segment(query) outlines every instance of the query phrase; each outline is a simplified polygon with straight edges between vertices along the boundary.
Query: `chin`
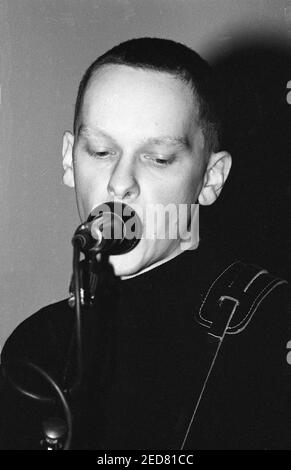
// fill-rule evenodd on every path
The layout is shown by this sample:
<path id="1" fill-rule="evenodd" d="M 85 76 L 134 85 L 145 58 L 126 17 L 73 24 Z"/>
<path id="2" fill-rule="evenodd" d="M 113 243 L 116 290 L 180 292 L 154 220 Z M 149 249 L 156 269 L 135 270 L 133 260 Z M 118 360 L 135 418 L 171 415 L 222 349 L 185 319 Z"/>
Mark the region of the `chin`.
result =
<path id="1" fill-rule="evenodd" d="M 143 238 L 138 245 L 138 246 L 128 253 L 121 255 L 113 255 L 108 258 L 113 267 L 116 275 L 121 277 L 132 276 L 136 275 L 140 273 L 164 259 L 166 259 L 178 251 L 176 245 L 161 245 L 156 242 L 149 244 Z"/>
<path id="2" fill-rule="evenodd" d="M 156 240 L 149 241 L 144 239 L 141 239 L 138 245 L 131 251 L 127 253 L 120 255 L 113 255 L 108 258 L 113 267 L 116 275 L 121 277 L 128 276 L 132 276 L 136 275 L 165 257 L 166 255 L 166 251 L 164 246 L 159 246 Z"/>
<path id="3" fill-rule="evenodd" d="M 146 267 L 141 253 L 135 252 L 137 248 L 126 254 L 121 255 L 109 256 L 109 260 L 113 267 L 116 275 L 121 277 L 134 275 Z"/>
<path id="4" fill-rule="evenodd" d="M 113 267 L 114 271 L 117 276 L 126 276 L 135 275 L 145 267 L 146 261 L 147 255 L 146 257 L 147 247 L 145 241 L 142 239 L 135 248 L 127 253 L 119 255 L 112 255 L 108 258 Z"/>

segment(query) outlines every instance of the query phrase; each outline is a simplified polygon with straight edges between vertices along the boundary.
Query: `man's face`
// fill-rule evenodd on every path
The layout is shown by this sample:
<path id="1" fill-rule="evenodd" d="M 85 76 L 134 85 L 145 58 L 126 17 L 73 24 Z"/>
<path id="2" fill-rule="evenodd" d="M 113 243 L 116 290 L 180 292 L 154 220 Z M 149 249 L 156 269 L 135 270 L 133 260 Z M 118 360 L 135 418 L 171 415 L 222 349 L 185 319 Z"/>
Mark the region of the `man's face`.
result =
<path id="1" fill-rule="evenodd" d="M 100 68 L 90 82 L 85 94 L 73 147 L 74 173 L 77 202 L 78 208 L 82 221 L 86 220 L 93 208 L 100 204 L 110 201 L 119 201 L 133 206 L 141 216 L 145 230 L 148 222 L 144 215 L 148 206 L 155 204 L 194 204 L 200 192 L 205 168 L 205 159 L 203 154 L 204 140 L 202 132 L 197 123 L 197 109 L 191 88 L 187 84 L 167 73 L 140 69 L 122 65 L 107 65 Z M 158 225 L 155 229 L 156 239 L 143 238 L 135 249 L 128 253 L 110 258 L 117 275 L 124 276 L 134 274 L 166 258 L 173 256 L 180 251 L 180 239 L 159 239 L 159 231 L 163 229 Z"/>

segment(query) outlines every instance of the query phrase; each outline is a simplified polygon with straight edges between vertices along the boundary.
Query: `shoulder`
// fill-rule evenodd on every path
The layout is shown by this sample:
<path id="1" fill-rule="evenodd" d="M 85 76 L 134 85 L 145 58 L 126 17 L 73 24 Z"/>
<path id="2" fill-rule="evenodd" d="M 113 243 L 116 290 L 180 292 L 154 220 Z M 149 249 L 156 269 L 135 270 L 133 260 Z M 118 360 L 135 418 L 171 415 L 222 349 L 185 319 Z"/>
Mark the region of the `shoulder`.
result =
<path id="1" fill-rule="evenodd" d="M 69 335 L 72 329 L 74 318 L 74 310 L 69 307 L 66 299 L 49 305 L 41 309 L 26 319 L 16 327 L 5 343 L 1 355 L 1 363 L 16 358 L 34 360 L 35 358 L 39 361 L 46 356 L 49 357 L 62 352 L 63 346 L 67 343 Z"/>
<path id="2" fill-rule="evenodd" d="M 216 361 L 199 411 L 195 436 L 199 440 L 201 434 L 201 448 L 213 441 L 215 448 L 232 449 L 290 449 L 290 411 L 289 400 L 291 384 L 291 362 L 290 358 L 291 336 L 290 284 L 284 279 L 264 267 L 233 258 L 232 261 L 223 257 L 212 271 L 205 284 L 203 293 L 196 317 L 208 337 L 208 345 L 216 345 L 217 351 Z M 222 425 L 225 432 L 221 433 Z"/>
<path id="3" fill-rule="evenodd" d="M 232 297 L 237 300 L 238 305 L 237 309 L 241 315 L 243 311 L 249 312 L 249 318 L 253 317 L 253 314 L 262 308 L 269 310 L 275 308 L 288 311 L 288 303 L 290 307 L 290 284 L 285 277 L 286 272 L 280 272 L 280 269 L 274 269 L 273 263 L 268 262 L 268 258 L 263 255 L 256 256 L 253 252 L 247 256 L 237 248 L 231 248 L 222 244 L 201 240 L 197 253 L 194 251 L 188 255 L 196 272 L 193 271 L 195 275 L 195 281 L 201 293 L 199 301 L 200 301 L 199 310 L 203 304 L 202 311 L 215 310 L 215 306 L 222 298 L 227 296 Z M 196 266 L 198 266 L 199 274 L 197 271 Z"/>
<path id="4" fill-rule="evenodd" d="M 265 267 L 233 258 L 216 265 L 203 289 L 199 305 L 196 310 L 196 320 L 204 329 L 211 341 L 223 341 L 222 356 L 224 349 L 226 354 L 224 361 L 229 362 L 236 367 L 233 355 L 240 359 L 245 371 L 248 366 L 256 370 L 257 376 L 263 374 L 284 377 L 291 385 L 291 367 L 287 360 L 288 353 L 291 348 L 291 306 L 290 283 L 284 278 Z"/>
<path id="5" fill-rule="evenodd" d="M 263 309 L 273 311 L 280 310 L 281 314 L 288 313 L 290 302 L 290 287 L 287 280 L 273 274 L 263 267 L 236 259 L 221 266 L 213 275 L 211 280 L 204 291 L 202 300 L 197 317 L 199 322 L 204 326 L 208 326 L 212 323 L 226 311 L 225 316 L 230 319 L 230 324 L 227 330 L 228 334 L 237 334 L 244 330 L 253 319 L 257 311 Z"/>

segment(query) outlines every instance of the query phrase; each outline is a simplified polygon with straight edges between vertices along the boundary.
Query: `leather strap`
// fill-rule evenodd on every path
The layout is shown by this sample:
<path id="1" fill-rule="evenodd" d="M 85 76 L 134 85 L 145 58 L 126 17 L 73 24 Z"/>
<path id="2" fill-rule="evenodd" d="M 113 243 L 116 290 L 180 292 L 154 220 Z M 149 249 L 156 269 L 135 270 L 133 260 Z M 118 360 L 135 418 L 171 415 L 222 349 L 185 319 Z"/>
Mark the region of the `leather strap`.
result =
<path id="1" fill-rule="evenodd" d="M 269 293 L 278 286 L 282 284 L 288 284 L 287 281 L 273 276 L 266 270 L 251 264 L 246 264 L 240 261 L 236 261 L 227 267 L 215 280 L 212 284 L 203 300 L 196 318 L 199 324 L 206 328 L 208 332 L 210 342 L 209 347 L 210 353 L 208 362 L 198 400 L 195 400 L 194 409 L 189 421 L 180 450 L 184 449 L 195 419 L 196 414 L 206 388 L 210 376 L 214 368 L 221 346 L 226 335 L 237 334 L 245 329 L 253 317 L 260 304 Z"/>
<path id="2" fill-rule="evenodd" d="M 288 282 L 270 274 L 268 271 L 252 264 L 246 264 L 240 261 L 236 261 L 225 269 L 215 280 L 210 287 L 201 305 L 196 319 L 200 324 L 208 329 L 208 334 L 218 338 L 222 338 L 223 334 L 238 334 L 246 328 L 260 304 L 269 293 L 279 285 Z M 225 332 L 225 326 L 231 313 L 232 318 Z"/>

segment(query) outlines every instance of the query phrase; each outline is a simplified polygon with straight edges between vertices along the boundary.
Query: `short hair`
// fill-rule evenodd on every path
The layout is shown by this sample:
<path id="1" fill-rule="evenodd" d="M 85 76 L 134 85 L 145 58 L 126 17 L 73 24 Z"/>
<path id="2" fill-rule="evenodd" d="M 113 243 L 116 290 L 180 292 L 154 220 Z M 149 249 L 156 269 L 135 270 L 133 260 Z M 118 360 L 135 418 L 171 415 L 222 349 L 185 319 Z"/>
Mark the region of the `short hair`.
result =
<path id="1" fill-rule="evenodd" d="M 172 40 L 157 38 L 143 37 L 125 41 L 114 47 L 96 59 L 89 67 L 83 76 L 79 86 L 77 98 L 75 106 L 74 123 L 74 131 L 76 134 L 78 120 L 83 101 L 84 95 L 89 82 L 92 77 L 99 68 L 104 65 L 114 64 L 125 65 L 137 68 L 148 69 L 171 74 L 191 85 L 194 96 L 198 104 L 198 122 L 202 129 L 205 140 L 205 149 L 208 155 L 219 150 L 221 127 L 217 102 L 217 97 L 216 82 L 214 78 L 214 74 L 209 64 L 203 59 L 193 50 L 182 44 Z"/>

